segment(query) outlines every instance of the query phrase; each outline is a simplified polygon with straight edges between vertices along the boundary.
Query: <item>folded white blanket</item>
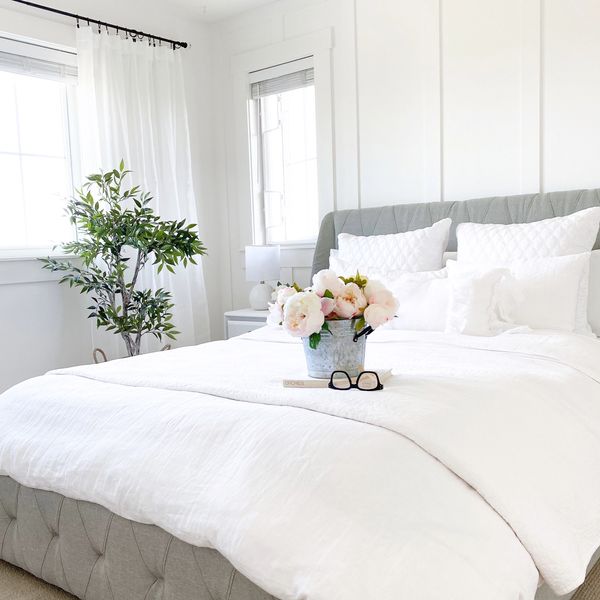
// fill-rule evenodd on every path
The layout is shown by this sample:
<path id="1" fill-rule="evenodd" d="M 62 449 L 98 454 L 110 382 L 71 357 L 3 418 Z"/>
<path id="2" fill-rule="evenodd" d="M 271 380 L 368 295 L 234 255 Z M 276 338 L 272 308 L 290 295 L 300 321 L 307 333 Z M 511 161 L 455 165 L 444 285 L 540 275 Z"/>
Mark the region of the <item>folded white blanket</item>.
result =
<path id="1" fill-rule="evenodd" d="M 263 330 L 244 338 L 100 365 L 63 370 L 19 385 L 0 397 L 0 470 L 25 484 L 96 502 L 125 517 L 156 524 L 191 544 L 213 546 L 260 586 L 281 599 L 448 598 L 513 600 L 534 598 L 538 570 L 557 593 L 569 592 L 583 580 L 586 565 L 600 541 L 600 343 L 572 335 L 505 335 L 489 339 L 419 333 L 383 332 L 369 341 L 367 360 L 373 366 L 392 366 L 396 375 L 382 392 L 370 393 L 283 389 L 280 381 L 303 361 L 301 346 L 275 331 Z"/>

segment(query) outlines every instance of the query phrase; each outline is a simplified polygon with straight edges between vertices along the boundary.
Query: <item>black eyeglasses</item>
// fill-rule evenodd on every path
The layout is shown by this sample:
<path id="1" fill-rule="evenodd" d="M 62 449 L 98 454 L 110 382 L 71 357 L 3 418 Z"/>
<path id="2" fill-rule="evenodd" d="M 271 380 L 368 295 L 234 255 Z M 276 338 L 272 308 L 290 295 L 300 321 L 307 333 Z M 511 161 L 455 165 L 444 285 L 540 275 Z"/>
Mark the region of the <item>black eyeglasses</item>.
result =
<path id="1" fill-rule="evenodd" d="M 344 371 L 339 370 L 332 372 L 328 386 L 330 389 L 341 390 L 357 389 L 363 391 L 373 391 L 382 390 L 383 386 L 380 382 L 378 374 L 374 371 L 362 371 L 355 379 L 355 383 L 353 383 L 352 379 L 348 373 Z"/>

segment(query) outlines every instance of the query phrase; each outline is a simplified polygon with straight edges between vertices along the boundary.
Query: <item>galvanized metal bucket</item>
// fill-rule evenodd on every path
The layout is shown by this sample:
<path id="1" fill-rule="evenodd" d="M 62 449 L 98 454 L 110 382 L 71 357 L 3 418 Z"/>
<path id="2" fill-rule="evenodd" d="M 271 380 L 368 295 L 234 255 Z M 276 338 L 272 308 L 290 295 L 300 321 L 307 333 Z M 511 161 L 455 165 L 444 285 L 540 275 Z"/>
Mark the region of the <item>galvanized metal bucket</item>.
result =
<path id="1" fill-rule="evenodd" d="M 355 343 L 354 338 L 356 320 L 351 319 L 331 320 L 327 322 L 331 333 L 323 332 L 319 343 L 316 349 L 310 348 L 309 338 L 302 338 L 309 376 L 314 378 L 329 379 L 333 371 L 340 370 L 345 371 L 352 377 L 356 377 L 364 368 L 366 341 L 366 336 L 361 336 Z"/>

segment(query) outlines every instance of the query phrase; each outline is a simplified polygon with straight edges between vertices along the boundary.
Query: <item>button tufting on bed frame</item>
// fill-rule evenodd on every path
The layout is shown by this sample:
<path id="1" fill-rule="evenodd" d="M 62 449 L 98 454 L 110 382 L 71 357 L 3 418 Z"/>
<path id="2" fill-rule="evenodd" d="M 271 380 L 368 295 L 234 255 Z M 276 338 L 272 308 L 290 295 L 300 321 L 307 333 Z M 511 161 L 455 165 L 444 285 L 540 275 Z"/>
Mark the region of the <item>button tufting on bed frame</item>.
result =
<path id="1" fill-rule="evenodd" d="M 236 571 L 226 559 L 215 550 L 190 546 L 154 525 L 145 525 L 126 520 L 95 504 L 69 499 L 55 493 L 30 489 L 5 476 L 0 476 L 0 559 L 16 565 L 84 600 L 265 600 L 273 598 Z"/>

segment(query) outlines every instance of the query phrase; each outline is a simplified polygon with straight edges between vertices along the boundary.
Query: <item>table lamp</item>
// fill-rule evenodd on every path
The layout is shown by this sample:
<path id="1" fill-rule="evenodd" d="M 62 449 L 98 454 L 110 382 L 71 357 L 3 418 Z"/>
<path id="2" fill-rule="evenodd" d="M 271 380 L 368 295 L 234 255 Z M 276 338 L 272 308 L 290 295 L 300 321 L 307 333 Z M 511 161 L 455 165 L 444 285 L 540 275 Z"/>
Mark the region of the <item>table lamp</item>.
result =
<path id="1" fill-rule="evenodd" d="M 280 274 L 280 245 L 266 245 L 264 246 L 245 246 L 246 281 L 260 282 L 251 289 L 249 297 L 250 307 L 255 310 L 267 310 L 274 289 L 264 281 L 275 281 L 279 280 Z"/>

